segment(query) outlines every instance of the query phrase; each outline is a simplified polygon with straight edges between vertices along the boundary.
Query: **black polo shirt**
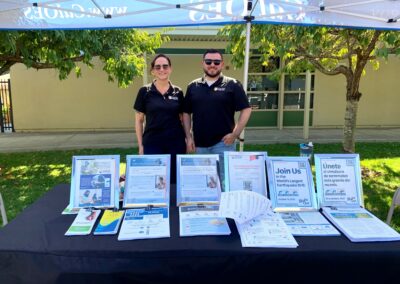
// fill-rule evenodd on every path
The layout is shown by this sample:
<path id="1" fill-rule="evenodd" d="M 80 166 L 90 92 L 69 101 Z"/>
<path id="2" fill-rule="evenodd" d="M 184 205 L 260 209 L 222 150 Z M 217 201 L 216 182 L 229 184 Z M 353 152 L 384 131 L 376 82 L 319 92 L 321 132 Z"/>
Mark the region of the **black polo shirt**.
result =
<path id="1" fill-rule="evenodd" d="M 140 88 L 133 108 L 137 111 L 145 114 L 146 122 L 143 137 L 143 145 L 162 145 L 176 141 L 185 138 L 183 127 L 179 116 L 183 111 L 183 92 L 179 87 L 171 85 L 166 94 L 162 95 L 157 89 L 153 83 L 151 83 Z"/>
<path id="2" fill-rule="evenodd" d="M 210 147 L 220 142 L 225 135 L 233 131 L 235 124 L 234 115 L 236 111 L 240 111 L 246 108 L 250 107 L 246 94 L 240 82 L 232 78 L 224 76 L 220 76 L 220 78 L 209 87 L 204 77 L 200 78 L 190 83 L 188 86 L 185 98 L 183 111 L 188 114 L 192 114 L 193 126 L 193 132 L 195 145 L 199 147 Z"/>

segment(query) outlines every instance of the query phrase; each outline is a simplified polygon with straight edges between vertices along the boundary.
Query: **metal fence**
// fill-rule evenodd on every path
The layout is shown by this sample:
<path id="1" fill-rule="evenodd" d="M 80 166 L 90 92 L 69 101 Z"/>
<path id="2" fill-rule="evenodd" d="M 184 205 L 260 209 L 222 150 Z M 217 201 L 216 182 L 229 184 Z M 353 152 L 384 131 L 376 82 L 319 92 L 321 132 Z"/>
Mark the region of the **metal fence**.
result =
<path id="1" fill-rule="evenodd" d="M 3 132 L 15 132 L 13 118 L 13 112 L 11 94 L 11 86 L 10 79 L 6 80 L 0 80 L 0 131 Z"/>

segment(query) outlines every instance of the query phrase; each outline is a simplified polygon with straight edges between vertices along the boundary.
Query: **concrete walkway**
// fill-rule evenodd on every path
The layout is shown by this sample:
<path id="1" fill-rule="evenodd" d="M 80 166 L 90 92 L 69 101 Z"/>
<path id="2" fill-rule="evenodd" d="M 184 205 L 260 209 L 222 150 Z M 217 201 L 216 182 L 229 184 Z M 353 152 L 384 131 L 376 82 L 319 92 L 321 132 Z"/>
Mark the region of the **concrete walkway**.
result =
<path id="1" fill-rule="evenodd" d="M 75 149 L 96 148 L 129 148 L 137 145 L 134 131 L 129 132 L 86 132 L 52 133 L 0 133 L 0 153 L 14 152 Z M 343 137 L 343 133 L 342 129 L 310 129 L 309 138 L 304 141 L 302 129 L 285 129 L 281 130 L 275 129 L 246 129 L 245 134 L 245 143 L 250 144 L 300 143 L 311 141 L 314 143 L 330 143 L 335 142 L 340 143 Z M 356 130 L 356 142 L 400 142 L 400 128 L 361 128 Z"/>

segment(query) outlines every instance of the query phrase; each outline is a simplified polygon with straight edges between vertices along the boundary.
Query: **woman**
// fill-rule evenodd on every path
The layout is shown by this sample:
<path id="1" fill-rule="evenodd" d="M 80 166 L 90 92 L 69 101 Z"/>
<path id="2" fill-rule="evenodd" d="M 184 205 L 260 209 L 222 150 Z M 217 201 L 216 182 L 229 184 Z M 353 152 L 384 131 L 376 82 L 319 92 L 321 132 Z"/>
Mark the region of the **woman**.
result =
<path id="1" fill-rule="evenodd" d="M 176 172 L 176 154 L 182 154 L 186 153 L 186 149 L 185 136 L 181 120 L 183 99 L 183 93 L 180 88 L 171 84 L 169 77 L 172 71 L 171 61 L 169 57 L 163 54 L 157 54 L 151 62 L 151 72 L 154 77 L 153 83 L 143 86 L 139 91 L 134 106 L 136 111 L 135 120 L 136 133 L 139 149 L 139 154 L 171 154 L 171 182 L 175 184 Z M 143 132 L 143 122 L 146 121 L 145 127 Z"/>

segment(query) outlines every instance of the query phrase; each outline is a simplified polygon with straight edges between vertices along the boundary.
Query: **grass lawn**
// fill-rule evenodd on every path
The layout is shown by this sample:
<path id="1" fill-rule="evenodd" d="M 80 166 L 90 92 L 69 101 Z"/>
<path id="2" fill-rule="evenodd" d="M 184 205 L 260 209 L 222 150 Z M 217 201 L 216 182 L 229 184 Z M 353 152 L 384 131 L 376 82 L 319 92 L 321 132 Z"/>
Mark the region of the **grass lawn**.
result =
<path id="1" fill-rule="evenodd" d="M 99 149 L 85 150 L 51 151 L 19 153 L 10 153 L 0 154 L 0 191 L 4 200 L 9 221 L 13 219 L 26 207 L 31 204 L 47 191 L 59 183 L 70 183 L 72 155 L 96 155 L 117 154 L 121 155 L 121 173 L 125 172 L 125 155 L 137 153 L 137 149 Z M 365 207 L 382 220 L 385 220 L 395 191 L 400 184 L 400 143 L 357 143 L 356 148 L 360 155 L 362 169 Z M 276 144 L 274 145 L 245 145 L 245 151 L 267 151 L 269 156 L 299 156 L 299 144 Z M 341 153 L 341 144 L 316 144 L 314 147 L 315 153 Z M 398 208 L 394 213 L 392 225 L 400 233 L 400 212 Z"/>

